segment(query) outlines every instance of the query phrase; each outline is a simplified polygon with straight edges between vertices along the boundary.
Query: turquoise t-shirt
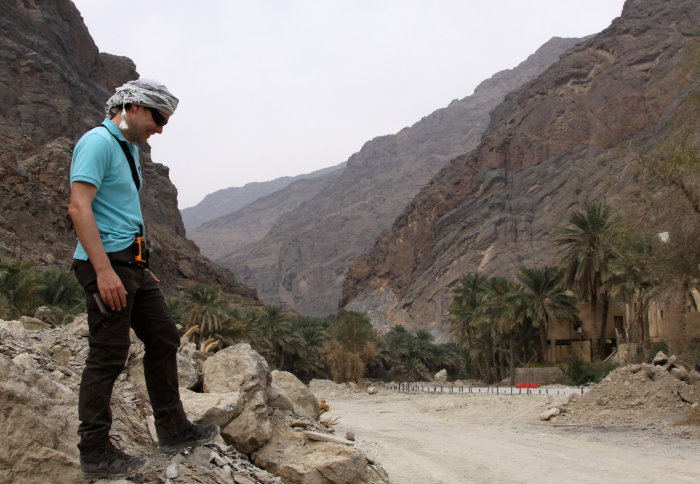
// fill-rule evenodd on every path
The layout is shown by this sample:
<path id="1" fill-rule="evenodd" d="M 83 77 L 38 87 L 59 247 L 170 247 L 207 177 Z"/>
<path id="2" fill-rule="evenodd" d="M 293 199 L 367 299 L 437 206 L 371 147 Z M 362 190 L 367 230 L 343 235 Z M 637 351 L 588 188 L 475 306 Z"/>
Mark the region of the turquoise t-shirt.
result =
<path id="1" fill-rule="evenodd" d="M 70 174 L 71 185 L 77 181 L 88 182 L 99 189 L 92 203 L 92 208 L 106 253 L 119 251 L 131 246 L 135 237 L 143 232 L 143 219 L 139 199 L 139 194 L 132 177 L 128 161 L 119 144 L 104 127 L 96 127 L 86 133 L 77 143 L 73 152 Z M 122 140 L 127 141 L 115 124 L 108 118 L 102 124 L 108 127 L 109 131 Z M 136 145 L 127 142 L 135 162 L 141 180 L 141 168 Z M 88 256 L 79 241 L 74 254 L 75 259 L 87 260 Z"/>

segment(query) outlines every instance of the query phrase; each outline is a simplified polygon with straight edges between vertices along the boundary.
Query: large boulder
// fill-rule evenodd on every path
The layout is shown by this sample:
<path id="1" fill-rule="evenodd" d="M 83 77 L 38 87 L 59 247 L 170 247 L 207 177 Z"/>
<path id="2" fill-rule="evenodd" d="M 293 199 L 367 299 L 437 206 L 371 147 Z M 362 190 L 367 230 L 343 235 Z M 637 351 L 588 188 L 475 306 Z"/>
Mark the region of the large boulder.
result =
<path id="1" fill-rule="evenodd" d="M 281 410 L 285 411 L 294 412 L 294 405 L 287 392 L 273 383 L 271 382 L 267 397 L 267 404 L 272 408 Z"/>
<path id="2" fill-rule="evenodd" d="M 145 380 L 143 364 L 143 353 L 141 353 L 127 364 L 127 381 L 133 385 L 136 391 L 143 400 L 149 401 Z M 177 353 L 177 359 L 179 388 L 192 389 L 198 385 L 200 380 L 199 375 L 193 365 L 187 357 L 180 353 Z"/>
<path id="3" fill-rule="evenodd" d="M 319 410 L 319 402 L 306 384 L 302 383 L 294 374 L 283 371 L 275 370 L 271 372 L 271 379 L 272 383 L 283 390 L 289 397 L 293 405 L 294 412 L 305 415 L 315 420 Z"/>
<path id="4" fill-rule="evenodd" d="M 80 476 L 77 447 L 77 397 L 62 385 L 54 382 L 32 369 L 17 365 L 4 355 L 0 355 L 0 399 L 2 409 L 0 417 L 0 482 L 25 483 L 46 482 L 50 475 L 52 482 L 78 482 Z"/>
<path id="5" fill-rule="evenodd" d="M 180 394 L 184 409 L 189 419 L 194 422 L 204 425 L 213 424 L 217 424 L 220 428 L 224 428 L 235 418 L 239 416 L 243 409 L 239 392 L 217 393 L 197 393 L 187 389 L 181 388 Z"/>
<path id="6" fill-rule="evenodd" d="M 303 433 L 275 426 L 270 439 L 265 446 L 257 451 L 254 458 L 255 464 L 277 475 L 287 484 L 369 483 L 389 483 L 388 476 L 382 467 L 371 465 L 359 450 L 345 444 L 319 441 L 307 438 Z"/>
<path id="7" fill-rule="evenodd" d="M 266 361 L 245 342 L 222 350 L 204 362 L 202 372 L 204 392 L 213 393 L 239 392 L 242 409 L 240 414 L 228 425 L 221 430 L 221 436 L 241 453 L 250 454 L 266 443 L 272 433 L 267 403 L 270 381 L 270 370 Z"/>

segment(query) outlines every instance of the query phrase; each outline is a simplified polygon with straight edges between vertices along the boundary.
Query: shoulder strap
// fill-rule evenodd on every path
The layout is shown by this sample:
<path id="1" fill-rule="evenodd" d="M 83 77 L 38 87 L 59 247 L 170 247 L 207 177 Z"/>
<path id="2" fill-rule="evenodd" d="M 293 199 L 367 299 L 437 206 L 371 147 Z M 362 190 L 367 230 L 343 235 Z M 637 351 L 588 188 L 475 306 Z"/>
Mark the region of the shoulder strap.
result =
<path id="1" fill-rule="evenodd" d="M 106 129 L 114 138 L 118 142 L 128 161 L 134 183 L 138 191 L 140 188 L 140 181 L 136 167 L 135 161 L 125 141 L 121 140 L 109 130 L 109 128 L 103 124 L 99 125 Z"/>

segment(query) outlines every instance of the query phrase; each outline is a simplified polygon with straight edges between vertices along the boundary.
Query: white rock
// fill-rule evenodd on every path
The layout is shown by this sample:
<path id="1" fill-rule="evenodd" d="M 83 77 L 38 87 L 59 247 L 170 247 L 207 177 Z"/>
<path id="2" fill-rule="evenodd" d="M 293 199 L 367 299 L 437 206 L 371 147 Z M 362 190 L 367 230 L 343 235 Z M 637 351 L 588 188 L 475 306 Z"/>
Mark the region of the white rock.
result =
<path id="1" fill-rule="evenodd" d="M 178 471 L 178 465 L 175 463 L 171 463 L 166 469 L 166 477 L 172 479 L 173 479 L 177 478 L 179 474 Z"/>
<path id="2" fill-rule="evenodd" d="M 544 421 L 548 421 L 555 416 L 561 415 L 561 411 L 558 407 L 554 407 L 544 412 L 540 415 L 540 420 Z"/>

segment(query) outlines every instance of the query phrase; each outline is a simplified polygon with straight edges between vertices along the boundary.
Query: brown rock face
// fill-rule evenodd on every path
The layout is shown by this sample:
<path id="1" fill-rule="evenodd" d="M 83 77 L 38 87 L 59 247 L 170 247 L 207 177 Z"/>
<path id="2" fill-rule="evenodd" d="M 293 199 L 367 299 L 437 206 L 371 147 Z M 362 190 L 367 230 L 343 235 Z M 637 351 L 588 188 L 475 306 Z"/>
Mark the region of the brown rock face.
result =
<path id="1" fill-rule="evenodd" d="M 552 39 L 518 67 L 497 74 L 477 87 L 473 95 L 454 102 L 394 135 L 378 137 L 368 142 L 348 160 L 346 169 L 330 180 L 311 198 L 287 213 L 270 229 L 262 240 L 215 259 L 232 270 L 241 280 L 256 287 L 264 300 L 271 304 L 283 302 L 305 314 L 323 316 L 335 313 L 345 274 L 350 263 L 370 246 L 380 230 L 388 226 L 423 185 L 451 159 L 475 147 L 488 123 L 489 112 L 512 90 L 535 77 L 579 40 L 573 39 Z"/>
<path id="2" fill-rule="evenodd" d="M 498 275 L 512 276 L 521 267 L 553 262 L 552 228 L 564 224 L 566 214 L 588 201 L 599 200 L 614 204 L 619 195 L 635 185 L 636 165 L 628 158 L 630 142 L 650 147 L 664 139 L 673 123 L 698 110 L 688 106 L 697 94 L 700 3 L 687 0 L 627 1 L 622 17 L 598 35 L 574 47 L 536 79 L 510 95 L 492 113 L 492 122 L 475 151 L 457 158 L 436 175 L 387 230 L 376 239 L 374 246 L 351 265 L 344 283 L 341 307 L 369 314 L 377 328 L 400 322 L 411 328 L 432 328 L 442 336 L 451 299 L 449 289 L 463 273 L 477 270 L 489 276 Z"/>
<path id="3" fill-rule="evenodd" d="M 129 58 L 99 53 L 74 4 L 70 0 L 3 2 L 0 49 L 3 60 L 0 64 L 0 249 L 46 265 L 68 268 L 75 245 L 75 238 L 67 218 L 70 161 L 74 144 L 85 131 L 103 121 L 103 105 L 116 87 L 137 76 L 134 63 Z M 198 248 L 184 237 L 185 232 L 177 207 L 176 190 L 168 178 L 168 169 L 151 161 L 149 147 L 144 145 L 141 159 L 145 181 L 141 199 L 154 257 L 154 270 L 170 289 L 193 284 L 197 281 L 222 283 L 230 289 L 255 298 L 255 291 L 236 283 L 229 272 L 216 267 L 199 254 Z M 184 263 L 194 268 L 187 278 L 179 268 Z"/>

